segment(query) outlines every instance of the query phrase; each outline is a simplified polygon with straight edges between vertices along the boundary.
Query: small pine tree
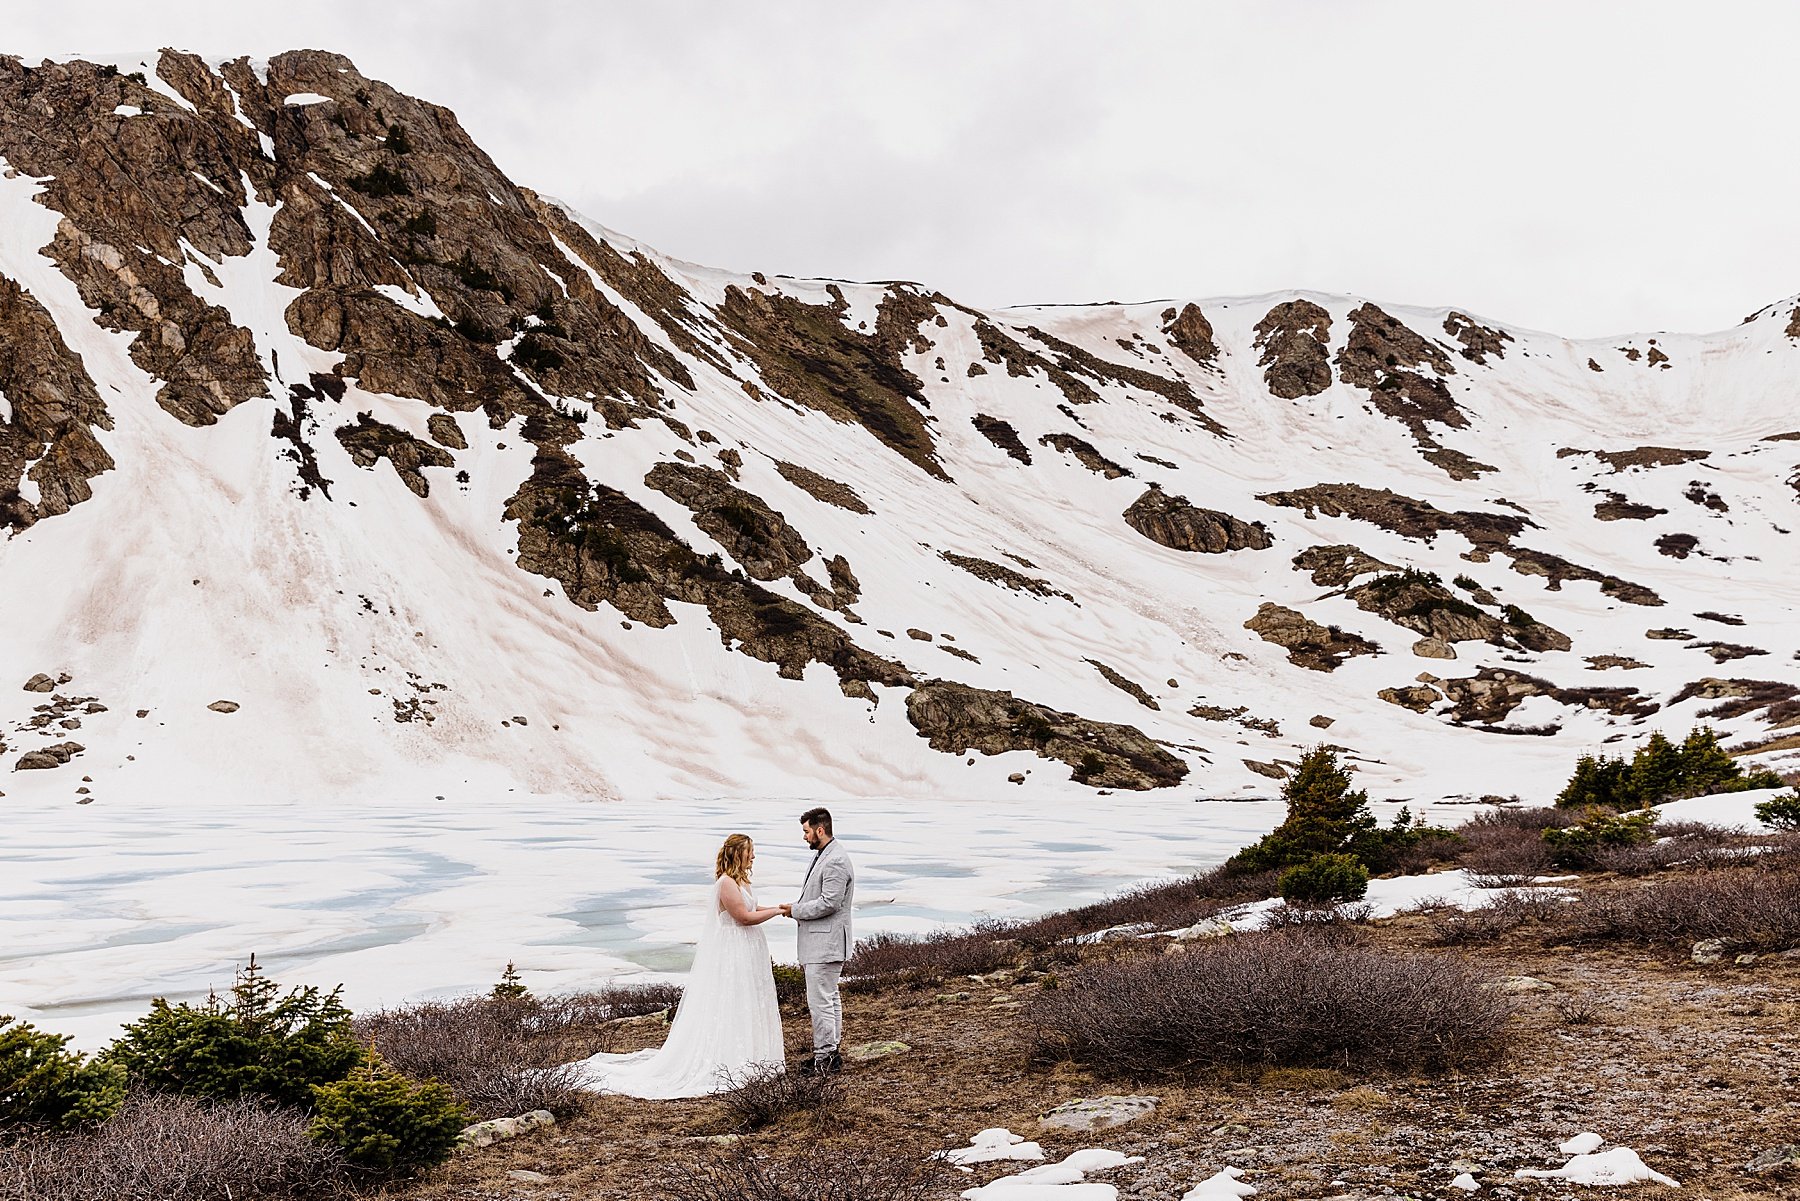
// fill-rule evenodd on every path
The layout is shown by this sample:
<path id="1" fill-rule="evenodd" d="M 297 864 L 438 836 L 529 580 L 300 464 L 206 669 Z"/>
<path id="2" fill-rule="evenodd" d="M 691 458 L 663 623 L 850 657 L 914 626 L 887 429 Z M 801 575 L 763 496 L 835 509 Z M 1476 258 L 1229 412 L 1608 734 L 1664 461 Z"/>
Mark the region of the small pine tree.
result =
<path id="1" fill-rule="evenodd" d="M 1600 852 L 1606 849 L 1649 842 L 1654 836 L 1654 826 L 1659 816 L 1656 810 L 1648 808 L 1624 814 L 1597 807 L 1588 811 L 1580 824 L 1562 828 L 1546 828 L 1541 835 L 1556 865 L 1571 869 L 1594 867 Z"/>
<path id="2" fill-rule="evenodd" d="M 491 996 L 498 1000 L 528 1000 L 531 996 L 513 962 L 509 960 L 506 965 L 501 978 L 491 991 Z"/>
<path id="3" fill-rule="evenodd" d="M 1629 763 L 1621 759 L 1589 754 L 1580 757 L 1573 775 L 1554 801 L 1557 808 L 1583 809 L 1595 806 L 1625 808 L 1633 805 Z"/>
<path id="4" fill-rule="evenodd" d="M 1681 752 L 1662 732 L 1658 731 L 1633 755 L 1630 767 L 1631 792 L 1641 805 L 1652 805 L 1679 793 L 1684 776 L 1684 760 Z"/>
<path id="5" fill-rule="evenodd" d="M 1758 819 L 1776 830 L 1789 831 L 1800 831 L 1800 787 L 1787 793 L 1759 803 L 1754 808 Z"/>
<path id="6" fill-rule="evenodd" d="M 1370 871 L 1355 857 L 1349 854 L 1331 853 L 1315 856 L 1304 863 L 1287 869 L 1280 877 L 1279 888 L 1284 901 L 1296 905 L 1321 905 L 1360 899 L 1366 895 Z"/>
<path id="7" fill-rule="evenodd" d="M 118 1110 L 124 1099 L 126 1076 L 122 1068 L 66 1050 L 68 1037 L 41 1031 L 30 1024 L 0 1014 L 0 1129 L 10 1126 L 38 1126 L 61 1130 L 105 1120 Z"/>
<path id="8" fill-rule="evenodd" d="M 123 1067 L 135 1081 L 152 1090 L 229 1100 L 248 1095 L 265 1096 L 287 1104 L 303 1106 L 310 1102 L 312 1085 L 340 1080 L 364 1058 L 351 1030 L 351 1014 L 335 990 L 327 994 L 314 987 L 295 988 L 283 996 L 253 957 L 238 973 L 228 1001 L 211 995 L 205 1005 L 171 1005 L 163 998 L 154 999 L 150 1014 L 128 1026 L 102 1056 L 106 1061 Z"/>
<path id="9" fill-rule="evenodd" d="M 312 1099 L 316 1115 L 310 1129 L 311 1138 L 335 1146 L 351 1164 L 384 1176 L 397 1177 L 447 1161 L 469 1116 L 448 1087 L 434 1080 L 417 1085 L 387 1067 L 371 1049 L 368 1061 L 355 1068 L 344 1080 L 314 1087 Z"/>
<path id="10" fill-rule="evenodd" d="M 1355 839 L 1376 830 L 1376 821 L 1368 809 L 1366 790 L 1351 790 L 1349 774 L 1339 766 L 1335 752 L 1322 746 L 1304 754 L 1295 772 L 1284 784 L 1282 796 L 1287 805 L 1287 816 L 1281 825 L 1256 843 L 1238 852 L 1229 862 L 1234 871 L 1255 872 L 1297 866 L 1316 856 L 1344 851 Z"/>

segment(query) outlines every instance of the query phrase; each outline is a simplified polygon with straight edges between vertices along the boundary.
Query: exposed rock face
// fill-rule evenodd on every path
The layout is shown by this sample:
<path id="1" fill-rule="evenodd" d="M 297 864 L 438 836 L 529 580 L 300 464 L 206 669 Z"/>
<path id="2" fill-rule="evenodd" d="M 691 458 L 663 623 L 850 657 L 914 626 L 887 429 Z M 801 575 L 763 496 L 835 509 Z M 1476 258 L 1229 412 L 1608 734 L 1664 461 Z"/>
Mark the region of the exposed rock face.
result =
<path id="1" fill-rule="evenodd" d="M 1649 446 L 1640 446 L 1625 451 L 1602 451 L 1568 448 L 1557 449 L 1556 455 L 1559 459 L 1577 456 L 1591 456 L 1607 464 L 1611 472 L 1618 473 L 1632 468 L 1669 466 L 1704 460 L 1710 457 L 1711 451 Z"/>
<path id="2" fill-rule="evenodd" d="M 397 428 L 374 420 L 369 412 L 359 413 L 356 424 L 344 426 L 335 431 L 335 436 L 359 467 L 372 468 L 378 460 L 386 458 L 410 491 L 421 497 L 429 496 L 429 483 L 421 472 L 424 467 L 454 467 L 454 458 L 449 452 Z"/>
<path id="3" fill-rule="evenodd" d="M 1197 304 L 1187 303 L 1177 312 L 1172 308 L 1163 312 L 1163 332 L 1170 342 L 1201 366 L 1213 367 L 1221 351 L 1214 340 L 1214 329 Z"/>
<path id="4" fill-rule="evenodd" d="M 732 285 L 718 313 L 740 350 L 756 361 L 762 373 L 784 396 L 822 411 L 842 421 L 860 423 L 885 444 L 936 478 L 948 478 L 935 456 L 935 441 L 920 412 L 925 405 L 921 381 L 899 361 L 901 350 L 917 336 L 916 311 L 905 299 L 896 301 L 894 292 L 880 307 L 876 332 L 865 335 L 844 325 L 841 307 L 810 305 L 788 296 Z"/>
<path id="5" fill-rule="evenodd" d="M 1458 596 L 1432 574 L 1410 571 L 1379 576 L 1346 592 L 1360 608 L 1445 645 L 1466 641 L 1482 641 L 1498 646 L 1516 645 L 1533 650 L 1567 650 L 1572 646 L 1568 637 L 1516 610 L 1513 620 L 1503 621 Z"/>
<path id="6" fill-rule="evenodd" d="M 1040 437 L 1039 444 L 1049 446 L 1065 454 L 1071 455 L 1087 469 L 1108 479 L 1130 477 L 1134 475 L 1131 470 L 1107 458 L 1090 443 L 1074 435 L 1065 433 L 1051 433 Z"/>
<path id="7" fill-rule="evenodd" d="M 1336 544 L 1309 548 L 1294 557 L 1293 566 L 1308 573 L 1314 584 L 1335 588 L 1346 588 L 1360 576 L 1396 570 L 1395 566 L 1370 556 L 1354 545 Z"/>
<path id="8" fill-rule="evenodd" d="M 972 419 L 972 423 L 981 434 L 1010 457 L 1028 466 L 1032 461 L 1030 453 L 1014 427 L 1009 423 L 1001 419 L 978 413 Z"/>
<path id="9" fill-rule="evenodd" d="M 720 544 L 753 580 L 770 581 L 789 575 L 813 557 L 812 549 L 781 515 L 756 496 L 731 484 L 722 472 L 695 465 L 665 462 L 657 464 L 645 477 L 645 485 L 664 493 L 694 512 L 696 525 Z"/>
<path id="10" fill-rule="evenodd" d="M 1406 425 L 1425 458 L 1456 479 L 1472 479 L 1497 468 L 1477 462 L 1461 452 L 1441 446 L 1431 431 L 1433 425 L 1457 429 L 1467 427 L 1468 420 L 1451 396 L 1443 380 L 1457 371 L 1444 349 L 1372 304 L 1364 303 L 1350 314 L 1352 331 L 1336 361 L 1340 378 L 1346 383 L 1367 390 L 1376 409 Z M 1477 326 L 1458 327 L 1471 338 L 1464 347 L 1487 345 L 1488 350 L 1469 356 L 1477 361 L 1496 347 Z"/>
<path id="11" fill-rule="evenodd" d="M 868 515 L 874 512 L 856 491 L 848 486 L 803 466 L 778 460 L 775 465 L 778 472 L 784 479 L 820 501 L 857 514 Z"/>
<path id="12" fill-rule="evenodd" d="M 431 437 L 442 446 L 455 450 L 467 450 L 468 444 L 454 417 L 446 413 L 436 413 L 429 416 L 427 423 Z"/>
<path id="13" fill-rule="evenodd" d="M 1419 685 L 1382 690 L 1380 698 L 1420 712 L 1447 698 L 1453 705 L 1449 715 L 1457 724 L 1490 724 L 1501 722 L 1528 697 L 1544 695 L 1570 707 L 1603 710 L 1619 716 L 1645 717 L 1655 713 L 1660 707 L 1633 688 L 1560 688 L 1544 679 L 1508 669 L 1482 667 L 1475 675 L 1457 679 L 1424 678 Z"/>
<path id="14" fill-rule="evenodd" d="M 1255 327 L 1255 345 L 1260 352 L 1258 365 L 1264 367 L 1264 380 L 1271 394 L 1284 399 L 1293 400 L 1323 392 L 1333 382 L 1327 351 L 1331 326 L 1331 315 L 1322 307 L 1309 301 L 1297 299 L 1274 306 Z"/>
<path id="15" fill-rule="evenodd" d="M 1093 721 L 1018 699 L 1008 692 L 980 689 L 946 680 L 931 680 L 911 691 L 906 702 L 909 720 L 938 750 L 960 755 L 974 749 L 987 756 L 1020 749 L 1069 764 L 1074 770 L 1071 778 L 1094 787 L 1141 790 L 1175 784 L 1187 775 L 1188 766 L 1133 727 Z"/>
<path id="16" fill-rule="evenodd" d="M 1549 589 L 1556 590 L 1567 580 L 1585 580 L 1597 583 L 1603 592 L 1633 605 L 1658 606 L 1664 601 L 1650 588 L 1575 564 L 1559 556 L 1516 545 L 1514 539 L 1527 528 L 1541 528 L 1525 516 L 1465 510 L 1446 512 L 1429 503 L 1385 489 L 1374 489 L 1346 482 L 1261 494 L 1258 499 L 1270 504 L 1303 510 L 1309 519 L 1317 513 L 1330 517 L 1345 516 L 1366 521 L 1407 537 L 1429 542 L 1440 532 L 1453 531 L 1465 537 L 1475 549 L 1469 557 L 1482 562 L 1495 553 L 1507 554 L 1514 572 L 1547 578 Z"/>
<path id="17" fill-rule="evenodd" d="M 1285 647 L 1291 662 L 1315 671 L 1332 672 L 1348 657 L 1380 653 L 1379 646 L 1356 634 L 1344 631 L 1335 626 L 1323 626 L 1307 618 L 1298 611 L 1265 601 L 1244 625 L 1264 640 Z"/>
<path id="18" fill-rule="evenodd" d="M 1053 597 L 1072 601 L 1070 594 L 1057 589 L 1044 580 L 981 558 L 942 551 L 942 558 L 977 577 L 1010 589 L 1047 597 Z"/>
<path id="19" fill-rule="evenodd" d="M 1090 658 L 1086 661 L 1096 669 L 1107 682 L 1130 695 L 1145 707 L 1154 710 L 1160 710 L 1160 705 L 1144 688 L 1115 669 L 1097 660 Z"/>
<path id="20" fill-rule="evenodd" d="M 11 280 L 0 275 L 0 394 L 10 403 L 11 419 L 0 423 L 0 523 L 21 531 L 42 517 L 60 515 L 93 495 L 88 481 L 115 465 L 92 431 L 112 429 L 112 422 L 80 358 L 69 349 L 44 307 Z M 36 502 L 25 499 L 20 489 L 27 475 L 37 491 Z"/>
<path id="21" fill-rule="evenodd" d="M 659 628 L 674 623 L 667 599 L 705 605 L 725 644 L 746 655 L 775 664 L 783 678 L 798 679 L 809 662 L 818 661 L 834 669 L 847 696 L 872 697 L 868 683 L 911 684 L 912 678 L 902 666 L 859 648 L 850 637 L 803 606 L 775 595 L 747 578 L 732 575 L 717 560 L 700 557 L 661 520 L 616 489 L 589 483 L 565 452 L 539 454 L 533 474 L 509 502 L 506 516 L 519 522 L 519 564 L 527 570 L 558 580 L 572 601 L 589 609 L 608 602 L 628 617 Z"/>
<path id="22" fill-rule="evenodd" d="M 1249 523 L 1225 513 L 1193 506 L 1184 497 L 1167 495 L 1154 485 L 1125 510 L 1124 518 L 1131 527 L 1146 538 L 1172 549 L 1208 554 L 1245 549 L 1266 549 L 1274 543 L 1267 529 L 1259 523 Z"/>
<path id="23" fill-rule="evenodd" d="M 1460 356 L 1480 365 L 1486 365 L 1487 357 L 1504 358 L 1504 343 L 1515 341 L 1509 333 L 1480 325 L 1467 315 L 1459 312 L 1452 312 L 1445 318 L 1443 329 L 1461 344 Z"/>

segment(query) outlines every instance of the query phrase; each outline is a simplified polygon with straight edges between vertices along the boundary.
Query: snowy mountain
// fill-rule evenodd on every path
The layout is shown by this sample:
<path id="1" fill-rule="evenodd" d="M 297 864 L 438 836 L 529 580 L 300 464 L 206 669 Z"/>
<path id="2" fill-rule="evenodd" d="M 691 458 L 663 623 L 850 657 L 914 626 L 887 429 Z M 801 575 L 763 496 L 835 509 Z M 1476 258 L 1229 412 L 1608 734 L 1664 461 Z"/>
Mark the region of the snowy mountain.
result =
<path id="1" fill-rule="evenodd" d="M 1572 341 L 1465 314 L 1314 294 L 981 311 L 913 283 L 861 284 L 713 270 L 669 259 L 505 178 L 447 110 L 404 96 L 323 51 L 217 64 L 168 51 L 113 63 L 0 61 L 0 524 L 0 737 L 13 799 L 338 798 L 542 791 L 607 796 L 1052 796 L 1144 788 L 1218 797 L 1266 795 L 1305 746 L 1336 744 L 1378 798 L 1547 794 L 1579 752 L 1709 720 L 1776 769 L 1800 767 L 1798 585 L 1783 553 L 1800 516 L 1800 309 L 1783 301 L 1726 333 Z"/>

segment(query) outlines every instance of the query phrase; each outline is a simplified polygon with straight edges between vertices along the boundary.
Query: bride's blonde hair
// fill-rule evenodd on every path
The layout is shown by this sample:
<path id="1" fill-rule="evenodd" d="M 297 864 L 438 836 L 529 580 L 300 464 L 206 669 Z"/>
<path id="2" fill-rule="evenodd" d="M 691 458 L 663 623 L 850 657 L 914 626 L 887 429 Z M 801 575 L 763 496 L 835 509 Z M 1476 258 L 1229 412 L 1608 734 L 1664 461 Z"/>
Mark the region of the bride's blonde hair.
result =
<path id="1" fill-rule="evenodd" d="M 715 877 L 729 877 L 741 885 L 748 886 L 749 872 L 753 844 L 749 836 L 741 833 L 733 833 L 727 837 L 716 856 Z"/>

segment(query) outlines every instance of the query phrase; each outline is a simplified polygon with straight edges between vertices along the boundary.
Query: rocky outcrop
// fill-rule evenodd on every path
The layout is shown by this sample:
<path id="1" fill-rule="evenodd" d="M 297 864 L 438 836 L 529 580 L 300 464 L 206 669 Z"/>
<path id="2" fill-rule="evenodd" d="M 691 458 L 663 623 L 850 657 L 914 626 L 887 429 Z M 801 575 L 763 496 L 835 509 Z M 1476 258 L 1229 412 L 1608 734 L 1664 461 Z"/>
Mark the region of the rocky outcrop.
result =
<path id="1" fill-rule="evenodd" d="M 1468 426 L 1468 418 L 1456 404 L 1443 380 L 1457 371 L 1445 350 L 1371 303 L 1364 303 L 1350 313 L 1351 333 L 1336 359 L 1337 372 L 1344 383 L 1366 390 L 1377 410 L 1405 425 L 1426 457 L 1455 478 L 1468 479 L 1496 469 L 1441 447 L 1431 432 L 1432 425 L 1458 429 Z"/>
<path id="2" fill-rule="evenodd" d="M 1090 443 L 1075 435 L 1058 432 L 1040 436 L 1039 443 L 1074 457 L 1085 468 L 1108 479 L 1131 477 L 1135 474 L 1129 469 L 1107 458 Z"/>
<path id="3" fill-rule="evenodd" d="M 1424 673 L 1417 685 L 1383 690 L 1379 698 L 1421 712 L 1446 699 L 1452 704 L 1446 716 L 1456 724 L 1492 725 L 1501 722 L 1530 696 L 1547 696 L 1562 704 L 1577 708 L 1602 710 L 1621 717 L 1646 717 L 1658 711 L 1659 706 L 1633 688 L 1561 688 L 1544 679 L 1508 669 L 1483 667 L 1473 676 L 1446 680 Z"/>
<path id="4" fill-rule="evenodd" d="M 1488 357 L 1504 358 L 1504 344 L 1515 340 L 1509 333 L 1481 325 L 1468 315 L 1452 311 L 1443 322 L 1443 330 L 1461 344 L 1460 356 L 1479 365 L 1486 365 Z"/>
<path id="5" fill-rule="evenodd" d="M 1030 465 L 1032 461 L 1030 453 L 1014 427 L 1005 420 L 979 413 L 970 420 L 978 432 L 996 447 L 1012 458 L 1026 465 Z"/>
<path id="6" fill-rule="evenodd" d="M 1167 376 L 1102 359 L 1088 351 L 1035 327 L 1027 327 L 1025 333 L 1055 353 L 1057 367 L 1064 372 L 1081 374 L 1100 384 L 1112 384 L 1161 397 L 1189 414 L 1211 433 L 1224 435 L 1224 428 L 1202 411 L 1202 404 L 1189 385 L 1180 378 Z"/>
<path id="7" fill-rule="evenodd" d="M 567 453 L 552 448 L 537 455 L 532 475 L 507 504 L 506 517 L 519 523 L 519 562 L 522 568 L 558 581 L 571 601 L 588 609 L 607 602 L 628 618 L 664 628 L 676 620 L 666 604 L 671 599 L 705 606 L 724 644 L 742 654 L 775 664 L 782 678 L 799 679 L 808 663 L 821 662 L 835 671 L 845 694 L 872 699 L 869 683 L 900 685 L 914 682 L 905 667 L 859 648 L 849 636 L 801 604 L 775 595 L 746 576 L 728 571 L 716 556 L 700 557 L 652 512 L 613 488 L 589 482 Z"/>
<path id="8" fill-rule="evenodd" d="M 1264 368 L 1264 382 L 1272 394 L 1283 399 L 1294 400 L 1322 392 L 1332 384 L 1332 373 L 1327 351 L 1332 321 L 1329 312 L 1313 302 L 1296 299 L 1275 306 L 1256 324 L 1254 345 L 1259 350 L 1258 365 Z"/>
<path id="9" fill-rule="evenodd" d="M 1469 640 L 1538 651 L 1567 650 L 1572 645 L 1567 637 L 1515 607 L 1507 609 L 1504 621 L 1456 595 L 1435 574 L 1410 570 L 1381 576 L 1349 589 L 1346 595 L 1362 609 L 1412 631 L 1449 645 Z"/>
<path id="10" fill-rule="evenodd" d="M 1164 493 L 1159 487 L 1153 485 L 1122 514 L 1129 526 L 1148 539 L 1168 548 L 1196 553 L 1218 553 L 1247 549 L 1266 549 L 1273 544 L 1272 537 L 1261 523 L 1247 522 L 1225 513 L 1193 506 L 1185 498 Z"/>
<path id="11" fill-rule="evenodd" d="M 873 511 L 857 492 L 849 486 L 798 464 L 777 460 L 774 465 L 782 478 L 818 500 L 844 510 L 862 515 L 871 515 Z"/>
<path id="12" fill-rule="evenodd" d="M 395 472 L 410 490 L 420 497 L 429 496 L 429 483 L 421 472 L 424 467 L 454 467 L 454 457 L 442 448 L 397 428 L 375 420 L 369 412 L 359 413 L 355 424 L 341 427 L 335 431 L 335 436 L 357 466 L 368 469 L 381 459 L 388 460 Z"/>
<path id="13" fill-rule="evenodd" d="M 1292 566 L 1308 573 L 1314 584 L 1339 589 L 1346 588 L 1361 576 L 1397 570 L 1395 566 L 1369 555 L 1356 546 L 1347 544 L 1334 544 L 1309 548 L 1295 556 Z"/>
<path id="14" fill-rule="evenodd" d="M 1674 448 L 1645 445 L 1621 451 L 1602 451 L 1562 447 L 1555 453 L 1558 459 L 1580 456 L 1591 456 L 1606 464 L 1611 472 L 1618 473 L 1632 468 L 1669 466 L 1704 460 L 1710 457 L 1711 451 Z"/>
<path id="15" fill-rule="evenodd" d="M 1220 349 L 1214 339 L 1214 330 L 1198 305 L 1188 302 L 1178 311 L 1173 308 L 1165 309 L 1161 315 L 1163 323 L 1162 331 L 1171 343 L 1202 367 L 1215 368 Z"/>
<path id="16" fill-rule="evenodd" d="M 935 750 L 962 755 L 972 750 L 987 755 L 1024 750 L 1071 765 L 1073 780 L 1098 788 L 1148 789 L 1178 784 L 1189 772 L 1186 764 L 1133 727 L 1094 721 L 1019 699 L 1008 692 L 976 688 L 947 680 L 931 680 L 914 689 L 907 698 L 908 718 Z"/>
<path id="17" fill-rule="evenodd" d="M 1346 659 L 1354 656 L 1380 653 L 1380 647 L 1359 635 L 1314 622 L 1299 612 L 1270 602 L 1264 602 L 1244 625 L 1264 640 L 1287 649 L 1289 661 L 1299 666 L 1322 672 L 1332 672 Z"/>
<path id="18" fill-rule="evenodd" d="M 1097 670 L 1108 683 L 1125 692 L 1146 708 L 1160 711 L 1160 705 L 1143 687 L 1112 667 L 1093 658 L 1085 660 Z"/>
<path id="19" fill-rule="evenodd" d="M 1055 588 L 1048 581 L 978 557 L 948 552 L 940 552 L 943 559 L 976 577 L 1012 590 L 1072 601 L 1070 594 Z"/>
<path id="20" fill-rule="evenodd" d="M 753 580 L 769 581 L 789 576 L 814 556 L 803 537 L 762 499 L 731 484 L 723 472 L 696 465 L 664 462 L 656 464 L 643 480 L 646 485 L 670 497 L 693 512 L 695 525 L 717 541 Z"/>
<path id="21" fill-rule="evenodd" d="M 731 285 L 716 313 L 738 349 L 756 363 L 763 378 L 785 398 L 866 428 L 875 438 L 934 477 L 949 479 L 936 457 L 935 441 L 923 418 L 923 383 L 901 362 L 901 354 L 918 330 L 907 322 L 907 313 L 915 313 L 906 302 L 886 301 L 879 307 L 877 329 L 869 335 L 845 326 L 839 307 L 808 304 L 783 294 Z"/>
<path id="22" fill-rule="evenodd" d="M 11 280 L 0 275 L 0 393 L 10 408 L 10 420 L 0 421 L 0 523 L 20 531 L 42 518 L 62 514 L 93 495 L 89 481 L 114 467 L 113 461 L 93 431 L 112 429 L 112 421 L 79 356 L 68 348 L 54 322 L 37 300 Z M 25 499 L 26 487 L 35 489 L 35 500 Z"/>

